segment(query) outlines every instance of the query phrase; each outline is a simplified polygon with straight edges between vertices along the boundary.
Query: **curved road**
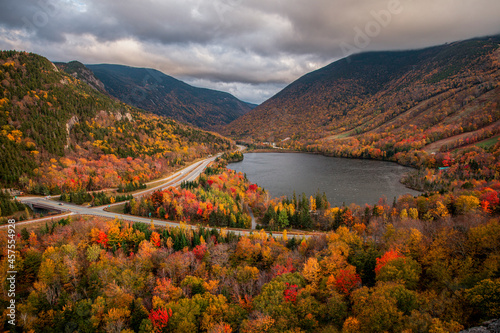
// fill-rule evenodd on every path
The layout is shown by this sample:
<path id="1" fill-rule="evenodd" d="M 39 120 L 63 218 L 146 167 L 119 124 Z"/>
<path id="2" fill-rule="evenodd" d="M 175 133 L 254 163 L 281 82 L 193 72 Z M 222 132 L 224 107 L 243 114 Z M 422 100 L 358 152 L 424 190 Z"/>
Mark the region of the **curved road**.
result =
<path id="1" fill-rule="evenodd" d="M 90 208 L 64 202 L 60 202 L 47 199 L 43 197 L 20 197 L 19 200 L 23 203 L 31 203 L 39 206 L 64 212 L 66 214 L 21 222 L 17 224 L 25 224 L 37 222 L 49 219 L 64 217 L 71 215 L 89 215 L 110 218 L 118 218 L 127 221 L 145 223 L 153 223 L 159 226 L 170 226 L 175 227 L 179 226 L 179 222 L 174 222 L 141 217 L 137 216 L 114 213 L 103 210 L 109 206 L 124 204 L 124 202 Z M 214 156 L 193 164 L 163 179 L 157 180 L 150 183 L 154 183 L 166 181 L 160 185 L 141 191 L 134 193 L 133 197 L 140 197 L 151 193 L 157 190 L 161 190 L 173 186 L 178 186 L 184 181 L 194 181 L 204 170 L 212 162 L 222 154 Z M 251 233 L 253 230 L 230 230 L 238 234 L 243 235 Z M 248 209 L 252 219 L 252 229 L 255 229 L 256 222 L 250 208 Z M 310 235 L 301 234 L 299 235 L 289 235 L 289 237 L 310 237 Z M 188 225 L 186 227 L 196 228 L 196 226 Z M 239 146 L 240 152 L 245 147 Z"/>
<path id="2" fill-rule="evenodd" d="M 53 201 L 44 197 L 20 197 L 19 200 L 23 203 L 30 203 L 40 207 L 56 210 L 64 212 L 69 212 L 73 214 L 101 216 L 112 218 L 117 217 L 128 221 L 150 223 L 152 219 L 148 219 L 139 217 L 120 214 L 104 211 L 104 209 L 111 205 L 107 205 L 90 208 L 64 202 Z M 167 182 L 162 183 L 162 184 L 133 194 L 134 197 L 141 197 L 158 190 L 162 190 L 169 187 L 178 186 L 184 181 L 193 181 L 203 172 L 205 168 L 217 158 L 221 154 L 214 156 L 193 164 L 177 172 L 162 180 L 157 180 L 156 182 L 167 180 Z M 153 221 L 157 224 L 163 225 L 168 224 L 175 226 L 179 223 L 160 221 Z M 124 202 L 114 203 L 113 205 L 119 205 L 124 204 Z"/>

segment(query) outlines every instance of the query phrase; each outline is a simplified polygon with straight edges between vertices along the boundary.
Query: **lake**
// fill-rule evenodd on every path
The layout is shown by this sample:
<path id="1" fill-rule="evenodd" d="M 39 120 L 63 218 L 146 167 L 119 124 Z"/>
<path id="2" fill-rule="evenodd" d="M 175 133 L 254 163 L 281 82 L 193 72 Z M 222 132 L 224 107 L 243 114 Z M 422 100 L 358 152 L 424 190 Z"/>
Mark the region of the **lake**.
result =
<path id="1" fill-rule="evenodd" d="M 407 188 L 399 182 L 400 178 L 411 169 L 391 162 L 327 157 L 321 155 L 298 153 L 245 153 L 243 161 L 229 164 L 227 168 L 240 172 L 246 173 L 248 179 L 269 191 L 271 197 L 292 196 L 294 189 L 298 197 L 304 192 L 308 196 L 313 195 L 318 191 L 326 194 L 331 206 L 354 203 L 361 205 L 378 203 L 379 198 L 385 195 L 390 205 L 394 198 L 404 194 L 418 195 L 420 193 Z"/>

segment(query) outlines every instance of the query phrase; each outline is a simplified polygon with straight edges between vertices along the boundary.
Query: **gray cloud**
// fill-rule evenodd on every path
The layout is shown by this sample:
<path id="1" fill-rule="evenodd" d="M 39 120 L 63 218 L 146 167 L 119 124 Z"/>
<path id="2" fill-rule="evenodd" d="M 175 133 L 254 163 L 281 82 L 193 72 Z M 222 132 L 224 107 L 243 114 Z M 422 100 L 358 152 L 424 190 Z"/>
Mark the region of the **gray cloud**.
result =
<path id="1" fill-rule="evenodd" d="M 227 91 L 252 102 L 260 102 L 300 76 L 351 53 L 372 50 L 418 48 L 478 36 L 500 33 L 500 2 L 496 0 L 232 0 L 120 0 L 4 0 L 0 14 L 0 49 L 22 49 L 42 54 L 55 61 L 79 60 L 85 63 L 119 63 L 133 66 L 152 67 L 195 84 Z"/>

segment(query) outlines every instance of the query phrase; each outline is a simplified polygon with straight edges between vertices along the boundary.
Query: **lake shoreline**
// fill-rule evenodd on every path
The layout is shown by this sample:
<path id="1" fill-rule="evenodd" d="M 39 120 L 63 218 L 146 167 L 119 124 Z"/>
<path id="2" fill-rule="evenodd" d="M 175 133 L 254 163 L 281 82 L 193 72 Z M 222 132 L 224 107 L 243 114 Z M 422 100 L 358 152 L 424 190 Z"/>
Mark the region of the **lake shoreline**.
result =
<path id="1" fill-rule="evenodd" d="M 273 197 L 290 196 L 293 191 L 300 193 L 304 192 L 311 196 L 318 192 L 326 192 L 331 202 L 349 202 L 360 204 L 377 202 L 383 195 L 387 198 L 398 197 L 408 193 L 416 197 L 422 193 L 408 187 L 401 183 L 401 179 L 410 171 L 408 167 L 395 163 L 386 163 L 390 161 L 356 158 L 346 158 L 326 155 L 313 152 L 306 152 L 286 150 L 252 150 L 245 152 L 245 157 L 243 161 L 230 164 L 227 168 L 246 173 L 251 181 L 267 189 Z"/>
<path id="2" fill-rule="evenodd" d="M 344 156 L 340 156 L 330 155 L 326 153 L 320 151 L 316 152 L 308 151 L 295 150 L 281 149 L 257 149 L 249 150 L 247 149 L 241 152 L 244 154 L 249 153 L 297 153 L 306 154 L 319 155 L 327 157 L 347 159 L 358 160 L 363 160 L 376 161 L 393 163 L 398 165 L 416 170 L 420 170 L 417 167 L 409 165 L 402 164 L 396 161 L 389 160 L 385 159 L 378 159 L 358 157 Z"/>
<path id="3" fill-rule="evenodd" d="M 344 156 L 342 157 L 331 155 L 326 154 L 322 152 L 315 152 L 295 150 L 281 149 L 273 149 L 254 149 L 250 150 L 246 149 L 242 152 L 243 154 L 252 153 L 282 153 L 286 154 L 293 153 L 307 154 L 318 155 L 327 157 L 332 158 L 349 159 L 354 160 L 364 160 L 373 161 L 386 162 L 393 163 L 397 165 L 413 169 L 414 170 L 420 170 L 414 166 L 406 165 L 402 164 L 395 161 L 385 160 L 381 160 L 370 158 L 354 157 Z M 402 180 L 410 171 L 401 176 L 398 182 L 403 185 L 407 188 L 418 192 L 422 194 L 425 193 L 418 189 L 410 187 L 403 183 Z M 231 163 L 238 163 L 236 162 L 228 162 Z"/>

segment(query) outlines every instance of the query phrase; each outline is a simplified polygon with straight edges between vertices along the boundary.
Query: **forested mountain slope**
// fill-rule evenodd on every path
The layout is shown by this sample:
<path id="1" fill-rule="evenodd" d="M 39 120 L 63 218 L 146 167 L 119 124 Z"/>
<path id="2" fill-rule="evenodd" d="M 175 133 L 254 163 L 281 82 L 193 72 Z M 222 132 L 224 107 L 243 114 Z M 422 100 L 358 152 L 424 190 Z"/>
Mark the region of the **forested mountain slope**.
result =
<path id="1" fill-rule="evenodd" d="M 154 69 L 142 68 L 136 68 L 118 65 L 102 64 L 98 65 L 87 65 L 104 84 L 108 92 L 115 97 L 129 104 L 152 112 L 156 114 L 170 117 L 176 120 L 197 126 L 201 128 L 213 130 L 234 120 L 251 110 L 253 105 L 243 102 L 228 93 L 207 89 L 194 87 Z"/>
<path id="2" fill-rule="evenodd" d="M 285 140 L 281 145 L 288 147 L 315 150 L 339 156 L 368 157 L 393 159 L 396 153 L 423 149 L 431 143 L 471 131 L 471 136 L 464 137 L 461 144 L 492 136 L 499 130 L 495 124 L 500 118 L 500 88 L 498 84 L 500 76 L 500 35 L 453 43 L 421 50 L 394 52 L 373 52 L 354 55 L 338 61 L 298 79 L 282 91 L 247 114 L 228 125 L 223 132 L 228 135 L 251 142 Z M 486 127 L 491 133 L 487 134 L 474 132 Z"/>
<path id="3" fill-rule="evenodd" d="M 61 191 L 82 189 L 93 190 L 134 181 L 146 181 L 159 176 L 177 165 L 193 159 L 230 148 L 230 141 L 218 135 L 180 124 L 173 120 L 148 113 L 112 99 L 100 93 L 88 85 L 57 69 L 55 65 L 43 57 L 26 52 L 2 51 L 0 55 L 0 145 L 2 149 L 0 156 L 0 186 L 19 186 L 33 193 L 57 193 Z"/>

